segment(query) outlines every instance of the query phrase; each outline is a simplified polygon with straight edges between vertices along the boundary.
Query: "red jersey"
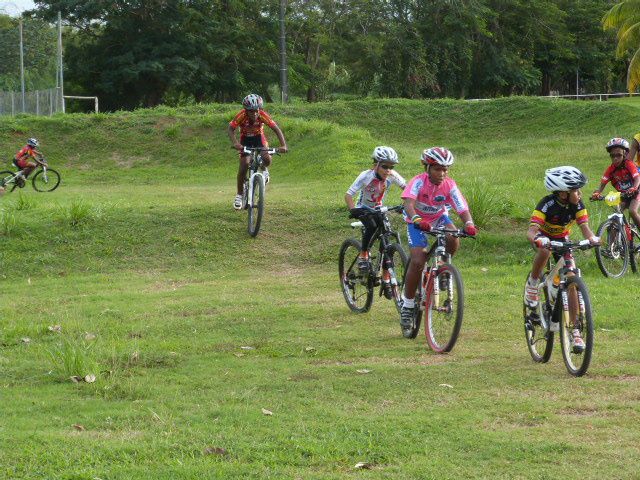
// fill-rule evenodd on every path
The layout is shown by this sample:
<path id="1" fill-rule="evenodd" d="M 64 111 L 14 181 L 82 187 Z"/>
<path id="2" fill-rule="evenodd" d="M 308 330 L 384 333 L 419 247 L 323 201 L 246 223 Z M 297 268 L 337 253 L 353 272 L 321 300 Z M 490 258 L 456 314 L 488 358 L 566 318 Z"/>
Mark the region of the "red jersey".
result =
<path id="1" fill-rule="evenodd" d="M 619 168 L 612 164 L 605 171 L 601 180 L 605 184 L 610 181 L 613 187 L 618 191 L 624 191 L 633 187 L 634 179 L 640 175 L 636 166 L 631 160 L 626 160 Z"/>
<path id="2" fill-rule="evenodd" d="M 27 145 L 21 149 L 15 156 L 16 161 L 17 160 L 26 160 L 29 158 L 35 158 L 36 156 L 37 150 L 33 147 L 31 145 Z"/>
<path id="3" fill-rule="evenodd" d="M 254 124 L 250 120 L 245 108 L 237 114 L 229 124 L 234 129 L 240 127 L 241 135 L 241 139 L 247 136 L 263 136 L 264 132 L 264 124 L 266 124 L 272 129 L 276 127 L 276 122 L 270 117 L 268 113 L 262 110 L 259 110 L 259 115 Z"/>

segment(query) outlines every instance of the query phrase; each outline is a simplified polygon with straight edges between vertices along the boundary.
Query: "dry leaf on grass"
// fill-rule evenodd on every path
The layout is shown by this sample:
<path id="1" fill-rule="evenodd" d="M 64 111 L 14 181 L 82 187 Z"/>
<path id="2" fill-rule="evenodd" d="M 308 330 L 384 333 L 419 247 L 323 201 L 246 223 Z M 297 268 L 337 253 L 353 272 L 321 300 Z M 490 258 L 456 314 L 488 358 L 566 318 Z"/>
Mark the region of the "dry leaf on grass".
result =
<path id="1" fill-rule="evenodd" d="M 441 384 L 439 384 L 439 386 L 449 388 L 453 388 L 453 386 L 449 384 L 443 383 Z"/>
<path id="2" fill-rule="evenodd" d="M 313 352 L 317 350 L 315 348 L 311 346 L 307 346 L 306 348 L 305 346 L 305 352 Z"/>
<path id="3" fill-rule="evenodd" d="M 254 350 L 254 347 L 250 346 L 241 346 L 240 348 L 243 350 Z"/>
<path id="4" fill-rule="evenodd" d="M 84 377 L 84 381 L 87 383 L 94 383 L 96 380 L 96 376 L 92 374 L 89 374 Z"/>
<path id="5" fill-rule="evenodd" d="M 370 469 L 374 466 L 370 463 L 366 462 L 359 462 L 353 467 L 356 469 Z"/>
<path id="6" fill-rule="evenodd" d="M 357 373 L 362 374 L 367 374 L 371 372 L 371 370 L 365 369 L 360 369 L 356 370 Z"/>
<path id="7" fill-rule="evenodd" d="M 221 447 L 217 447 L 209 446 L 204 449 L 203 453 L 206 455 L 220 455 L 222 456 L 227 455 L 227 450 Z"/>
<path id="8" fill-rule="evenodd" d="M 73 383 L 78 383 L 84 381 L 84 378 L 80 376 L 71 376 L 70 379 Z"/>
<path id="9" fill-rule="evenodd" d="M 269 416 L 273 415 L 273 412 L 264 408 L 261 409 L 261 410 L 263 414 Z"/>
<path id="10" fill-rule="evenodd" d="M 486 267 L 482 267 L 481 270 L 481 271 L 485 273 L 489 271 L 488 270 Z"/>
<path id="11" fill-rule="evenodd" d="M 28 337 L 23 337 L 22 339 L 21 337 L 21 342 L 27 344 L 31 342 L 31 339 Z"/>
<path id="12" fill-rule="evenodd" d="M 62 329 L 61 325 L 52 325 L 54 326 L 49 326 L 48 329 L 49 331 L 54 332 L 60 333 L 62 330 Z"/>
<path id="13" fill-rule="evenodd" d="M 84 340 L 89 341 L 96 339 L 97 335 L 89 332 L 86 332 L 84 335 Z"/>
<path id="14" fill-rule="evenodd" d="M 75 424 L 71 426 L 78 431 L 84 431 L 86 430 L 84 426 L 79 424 Z"/>

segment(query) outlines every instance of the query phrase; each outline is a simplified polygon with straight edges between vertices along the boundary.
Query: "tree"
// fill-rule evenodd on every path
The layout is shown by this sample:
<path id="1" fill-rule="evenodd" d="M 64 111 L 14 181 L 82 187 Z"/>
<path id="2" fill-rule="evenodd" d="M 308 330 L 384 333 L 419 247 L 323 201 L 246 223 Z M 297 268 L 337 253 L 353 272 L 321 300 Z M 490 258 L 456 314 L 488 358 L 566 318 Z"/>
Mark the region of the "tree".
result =
<path id="1" fill-rule="evenodd" d="M 604 29 L 616 29 L 618 42 L 616 52 L 619 58 L 625 57 L 632 52 L 631 60 L 629 64 L 627 75 L 627 87 L 630 93 L 636 91 L 640 84 L 640 0 L 627 0 L 614 5 L 605 15 L 602 21 Z"/>

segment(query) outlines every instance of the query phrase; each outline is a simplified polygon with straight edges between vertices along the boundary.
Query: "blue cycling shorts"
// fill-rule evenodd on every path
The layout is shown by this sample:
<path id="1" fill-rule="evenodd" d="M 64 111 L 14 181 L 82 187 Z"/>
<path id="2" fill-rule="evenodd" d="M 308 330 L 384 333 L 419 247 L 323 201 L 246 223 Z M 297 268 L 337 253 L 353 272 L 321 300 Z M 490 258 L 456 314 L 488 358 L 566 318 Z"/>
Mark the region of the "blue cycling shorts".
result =
<path id="1" fill-rule="evenodd" d="M 413 223 L 409 223 L 407 226 L 408 243 L 411 248 L 426 248 L 428 245 L 428 235 L 413 224 Z M 441 228 L 454 225 L 451 219 L 445 213 L 431 226 L 434 228 Z"/>

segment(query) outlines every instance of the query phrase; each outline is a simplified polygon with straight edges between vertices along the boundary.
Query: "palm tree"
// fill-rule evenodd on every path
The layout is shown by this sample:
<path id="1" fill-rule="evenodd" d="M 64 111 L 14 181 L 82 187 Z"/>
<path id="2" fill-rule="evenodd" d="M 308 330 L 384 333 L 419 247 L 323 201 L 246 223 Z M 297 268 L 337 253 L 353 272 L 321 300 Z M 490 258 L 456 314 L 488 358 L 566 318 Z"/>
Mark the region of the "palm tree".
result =
<path id="1" fill-rule="evenodd" d="M 640 85 L 640 0 L 628 0 L 617 3 L 605 14 L 602 21 L 604 29 L 617 29 L 617 35 L 618 43 L 616 52 L 618 57 L 625 57 L 630 50 L 634 52 L 628 68 L 627 79 L 627 84 L 629 92 L 634 92 Z"/>

